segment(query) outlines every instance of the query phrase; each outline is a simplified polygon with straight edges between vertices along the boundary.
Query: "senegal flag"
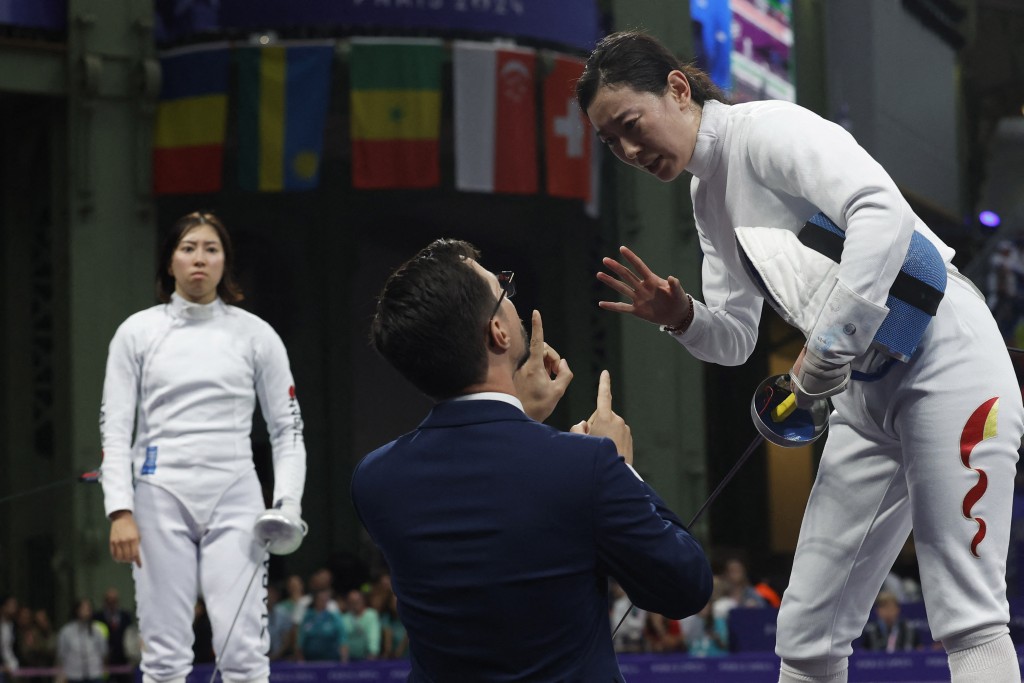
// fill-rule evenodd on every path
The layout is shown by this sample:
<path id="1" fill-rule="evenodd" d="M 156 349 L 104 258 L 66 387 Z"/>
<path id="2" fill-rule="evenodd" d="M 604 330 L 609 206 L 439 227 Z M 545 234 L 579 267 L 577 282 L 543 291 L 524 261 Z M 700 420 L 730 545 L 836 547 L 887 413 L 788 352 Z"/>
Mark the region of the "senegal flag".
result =
<path id="1" fill-rule="evenodd" d="M 305 43 L 243 48 L 237 52 L 239 71 L 238 131 L 239 139 L 239 182 L 243 189 L 266 192 L 314 189 L 318 184 L 323 142 L 323 131 L 329 103 L 331 68 L 334 55 L 333 43 Z"/>
<path id="2" fill-rule="evenodd" d="M 441 105 L 440 85 L 443 59 L 442 41 L 432 39 L 353 39 L 350 62 L 351 88 L 351 130 L 353 162 L 353 185 L 358 188 L 413 188 L 436 187 L 440 182 L 439 144 Z"/>

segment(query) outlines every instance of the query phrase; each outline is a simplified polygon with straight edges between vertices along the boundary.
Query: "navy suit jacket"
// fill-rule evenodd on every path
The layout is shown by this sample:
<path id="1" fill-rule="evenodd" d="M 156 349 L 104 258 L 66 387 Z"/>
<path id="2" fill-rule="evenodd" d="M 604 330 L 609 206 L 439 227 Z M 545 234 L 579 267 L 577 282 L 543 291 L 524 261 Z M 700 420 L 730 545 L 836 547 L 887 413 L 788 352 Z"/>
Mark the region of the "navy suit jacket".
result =
<path id="1" fill-rule="evenodd" d="M 615 577 L 638 607 L 678 619 L 701 610 L 711 596 L 712 572 L 702 548 L 655 493 L 628 468 L 609 439 L 562 432 L 533 420 L 514 406 L 494 399 L 439 402 L 416 430 L 367 455 L 353 473 L 352 496 L 358 515 L 388 562 L 402 622 L 409 632 L 412 682 L 584 681 L 588 683 L 622 680 L 612 645 L 607 596 L 607 576 Z"/>

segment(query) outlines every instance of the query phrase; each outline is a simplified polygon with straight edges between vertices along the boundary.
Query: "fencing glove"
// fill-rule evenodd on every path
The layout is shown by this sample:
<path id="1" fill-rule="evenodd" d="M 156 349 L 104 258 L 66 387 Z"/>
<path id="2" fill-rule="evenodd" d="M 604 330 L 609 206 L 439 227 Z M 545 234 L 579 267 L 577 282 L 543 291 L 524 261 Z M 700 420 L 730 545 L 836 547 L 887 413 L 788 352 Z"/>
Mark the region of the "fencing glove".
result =
<path id="1" fill-rule="evenodd" d="M 797 399 L 797 406 L 801 408 L 809 408 L 818 400 L 830 397 L 845 391 L 851 376 L 851 367 L 849 363 L 837 365 L 824 360 L 808 349 L 804 355 L 799 372 L 790 372 Z"/>
<path id="2" fill-rule="evenodd" d="M 254 535 L 259 542 L 268 546 L 269 552 L 276 555 L 287 555 L 298 549 L 308 531 L 308 526 L 301 518 L 299 505 L 282 501 L 278 501 L 273 508 L 268 509 L 257 517 L 254 527 Z"/>

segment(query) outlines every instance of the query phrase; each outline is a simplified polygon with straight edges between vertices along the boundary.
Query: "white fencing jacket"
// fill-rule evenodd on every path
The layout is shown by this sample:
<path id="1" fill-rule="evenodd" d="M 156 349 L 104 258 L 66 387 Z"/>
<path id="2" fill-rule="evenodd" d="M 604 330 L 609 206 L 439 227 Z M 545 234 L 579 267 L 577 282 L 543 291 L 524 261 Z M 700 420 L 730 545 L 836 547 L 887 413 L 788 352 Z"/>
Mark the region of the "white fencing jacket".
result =
<path id="1" fill-rule="evenodd" d="M 222 493 L 239 477 L 253 469 L 251 440 L 252 418 L 257 397 L 269 431 L 274 464 L 274 502 L 283 501 L 300 509 L 306 470 L 302 420 L 285 347 L 271 326 L 254 315 L 218 300 L 206 305 L 189 303 L 175 294 L 169 303 L 137 312 L 121 324 L 110 343 L 100 417 L 100 427 L 104 457 L 101 470 L 106 515 L 122 509 L 133 510 L 133 479 L 157 485 L 173 493 L 199 521 L 207 520 Z"/>
<path id="2" fill-rule="evenodd" d="M 685 333 L 674 335 L 696 358 L 725 365 L 741 365 L 754 350 L 763 298 L 745 271 L 737 244 L 737 228 L 753 228 L 755 241 L 758 226 L 789 231 L 794 237 L 813 214 L 824 211 L 846 234 L 841 263 L 830 288 L 803 292 L 806 310 L 802 316 L 809 347 L 824 359 L 841 365 L 867 351 L 888 310 L 884 303 L 904 259 L 915 228 L 935 245 L 947 265 L 955 254 L 915 215 L 888 174 L 846 130 L 797 105 L 775 100 L 728 105 L 710 99 L 704 106 L 695 149 L 687 170 L 693 173 L 691 192 L 697 229 L 704 256 L 702 271 L 703 304 L 695 302 L 694 320 Z M 794 288 L 802 288 L 801 269 L 779 264 L 793 281 Z"/>

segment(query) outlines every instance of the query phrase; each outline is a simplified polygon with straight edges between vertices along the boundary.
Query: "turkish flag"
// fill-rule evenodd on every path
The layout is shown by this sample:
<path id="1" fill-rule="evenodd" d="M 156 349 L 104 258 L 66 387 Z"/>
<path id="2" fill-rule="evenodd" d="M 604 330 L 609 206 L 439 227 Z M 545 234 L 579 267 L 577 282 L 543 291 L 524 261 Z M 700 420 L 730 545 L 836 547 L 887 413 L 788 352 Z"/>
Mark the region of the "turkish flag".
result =
<path id="1" fill-rule="evenodd" d="M 544 107 L 547 192 L 552 196 L 590 200 L 592 195 L 591 178 L 592 134 L 587 120 L 580 111 L 575 98 L 574 85 L 582 73 L 584 66 L 584 61 L 556 54 L 553 61 L 553 66 L 544 83 Z"/>

